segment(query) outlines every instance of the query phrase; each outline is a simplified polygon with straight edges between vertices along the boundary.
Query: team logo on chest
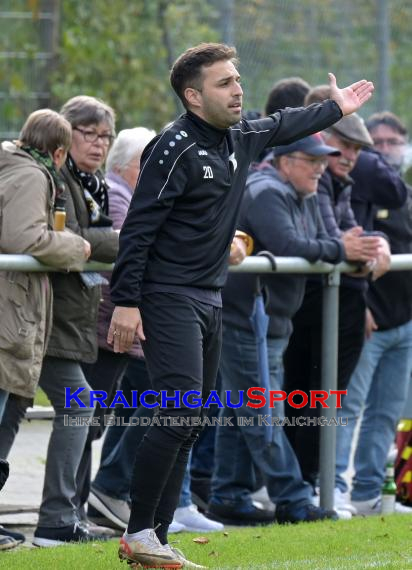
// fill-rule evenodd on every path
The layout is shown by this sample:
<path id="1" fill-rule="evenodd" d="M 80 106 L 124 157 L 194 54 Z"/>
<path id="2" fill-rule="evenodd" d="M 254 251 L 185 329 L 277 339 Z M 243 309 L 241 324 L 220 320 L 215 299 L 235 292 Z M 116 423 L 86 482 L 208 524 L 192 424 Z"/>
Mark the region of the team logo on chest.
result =
<path id="1" fill-rule="evenodd" d="M 204 179 L 212 179 L 214 178 L 213 173 L 211 166 L 203 166 L 204 175 L 203 176 Z"/>

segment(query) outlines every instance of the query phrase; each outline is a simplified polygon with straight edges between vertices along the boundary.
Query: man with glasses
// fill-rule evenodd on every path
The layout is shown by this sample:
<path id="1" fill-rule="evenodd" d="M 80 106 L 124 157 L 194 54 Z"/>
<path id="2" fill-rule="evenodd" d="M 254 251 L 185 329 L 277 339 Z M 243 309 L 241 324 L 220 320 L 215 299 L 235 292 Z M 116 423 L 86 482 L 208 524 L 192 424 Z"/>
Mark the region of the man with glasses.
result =
<path id="1" fill-rule="evenodd" d="M 362 237 L 364 249 L 346 258 L 351 261 L 357 260 L 367 265 L 360 266 L 360 272 L 356 277 L 343 275 L 339 293 L 338 389 L 345 390 L 358 360 L 364 340 L 365 328 L 365 280 L 357 278 L 368 274 L 368 264 L 373 265 L 388 251 L 387 243 L 384 238 L 378 235 L 371 235 L 358 225 L 351 207 L 351 193 L 353 181 L 350 174 L 358 159 L 362 148 L 372 146 L 373 142 L 361 118 L 357 114 L 342 119 L 322 134 L 326 143 L 340 149 L 340 156 L 328 156 L 328 165 L 319 182 L 318 194 L 320 211 L 328 236 L 332 238 L 346 240 L 348 235 Z M 297 389 L 305 391 L 321 389 L 322 303 L 322 289 L 323 277 L 312 275 L 308 278 L 303 302 L 293 321 L 293 332 L 285 356 L 285 388 L 287 392 Z M 318 484 L 319 448 L 319 427 L 315 425 L 303 428 L 288 427 L 286 431 L 298 457 L 304 478 L 316 488 Z M 309 410 L 306 406 L 298 410 L 286 405 L 287 416 L 305 415 L 310 411 L 312 415 L 321 413 L 321 409 Z M 335 499 L 335 505 L 352 512 L 345 499 L 340 497 Z"/>
<path id="2" fill-rule="evenodd" d="M 316 193 L 319 181 L 328 164 L 328 156 L 340 155 L 339 150 L 325 144 L 318 133 L 288 145 L 276 147 L 267 160 L 253 167 L 247 181 L 246 190 L 242 204 L 239 228 L 254 238 L 254 253 L 264 250 L 279 256 L 298 256 L 313 262 L 320 260 L 337 263 L 351 256 L 354 250 L 362 247 L 363 239 L 350 234 L 343 240 L 329 237 L 325 231 L 318 208 Z M 274 521 L 273 511 L 255 508 L 250 495 L 254 489 L 254 467 L 259 471 L 267 488 L 270 499 L 276 504 L 276 518 L 279 523 L 311 521 L 337 518 L 335 511 L 326 511 L 312 504 L 312 488 L 303 480 L 298 461 L 281 427 L 274 427 L 270 446 L 266 441 L 267 426 L 259 424 L 258 417 L 262 410 L 244 406 L 238 409 L 224 408 L 223 416 L 248 416 L 247 426 L 235 421 L 233 427 L 218 427 L 211 498 L 207 515 L 228 524 L 266 524 Z M 245 391 L 254 386 L 261 386 L 255 337 L 250 321 L 256 288 L 256 275 L 230 273 L 223 294 L 223 343 L 221 360 L 222 390 Z M 266 302 L 266 312 L 271 316 L 267 341 L 268 345 L 271 389 L 278 390 L 282 388 L 283 374 L 282 358 L 291 332 L 291 319 L 302 303 L 306 278 L 301 275 L 275 275 L 262 276 L 261 281 Z M 277 403 L 273 415 L 282 421 L 283 409 Z M 226 462 L 229 448 L 234 453 L 230 468 Z"/>
<path id="3" fill-rule="evenodd" d="M 373 140 L 373 145 L 375 150 L 380 152 L 389 163 L 398 170 L 400 170 L 404 162 L 406 146 L 408 141 L 408 134 L 407 130 L 403 124 L 395 114 L 388 111 L 373 114 L 368 120 L 366 124 Z"/>

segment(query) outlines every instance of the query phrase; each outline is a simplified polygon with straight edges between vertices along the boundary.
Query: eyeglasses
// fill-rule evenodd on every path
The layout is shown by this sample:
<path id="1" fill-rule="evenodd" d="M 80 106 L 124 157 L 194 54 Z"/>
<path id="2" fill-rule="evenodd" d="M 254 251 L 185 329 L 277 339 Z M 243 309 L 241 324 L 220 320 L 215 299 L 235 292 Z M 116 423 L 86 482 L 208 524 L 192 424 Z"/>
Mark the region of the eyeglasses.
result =
<path id="1" fill-rule="evenodd" d="M 109 134 L 103 134 L 99 135 L 96 131 L 92 130 L 84 130 L 78 127 L 73 127 L 73 129 L 81 133 L 85 141 L 90 143 L 94 143 L 100 140 L 105 146 L 109 146 L 114 140 L 114 136 Z"/>
<path id="2" fill-rule="evenodd" d="M 300 160 L 301 160 L 310 164 L 313 168 L 318 167 L 326 168 L 328 165 L 328 160 L 325 158 L 314 158 L 316 157 L 310 158 L 292 155 L 288 157 L 293 159 Z"/>
<path id="3" fill-rule="evenodd" d="M 386 145 L 394 147 L 399 146 L 403 146 L 407 143 L 405 141 L 394 138 L 376 138 L 378 139 L 373 139 L 374 145 L 375 146 L 377 147 Z"/>

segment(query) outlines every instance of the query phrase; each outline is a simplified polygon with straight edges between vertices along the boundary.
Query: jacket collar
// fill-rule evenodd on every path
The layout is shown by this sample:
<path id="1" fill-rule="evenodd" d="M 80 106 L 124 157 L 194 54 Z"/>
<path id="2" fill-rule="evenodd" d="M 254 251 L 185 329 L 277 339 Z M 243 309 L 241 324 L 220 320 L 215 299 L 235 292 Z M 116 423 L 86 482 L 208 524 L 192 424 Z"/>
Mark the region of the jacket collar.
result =
<path id="1" fill-rule="evenodd" d="M 345 177 L 338 177 L 332 173 L 332 172 L 328 167 L 325 172 L 329 174 L 331 180 L 334 187 L 341 191 L 348 186 L 352 186 L 354 183 L 354 179 L 352 178 L 348 175 Z"/>
<path id="2" fill-rule="evenodd" d="M 220 144 L 229 132 L 231 129 L 219 129 L 206 122 L 197 115 L 187 110 L 186 116 L 190 122 L 191 129 L 195 134 L 197 143 L 204 148 L 209 148 Z"/>

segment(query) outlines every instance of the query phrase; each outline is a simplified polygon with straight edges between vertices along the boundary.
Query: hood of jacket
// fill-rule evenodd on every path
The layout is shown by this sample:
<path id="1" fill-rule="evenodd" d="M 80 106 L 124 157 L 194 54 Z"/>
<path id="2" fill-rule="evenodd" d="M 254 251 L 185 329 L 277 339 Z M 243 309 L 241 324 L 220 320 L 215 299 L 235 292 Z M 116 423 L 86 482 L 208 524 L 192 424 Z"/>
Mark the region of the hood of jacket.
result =
<path id="1" fill-rule="evenodd" d="M 250 171 L 247 181 L 246 187 L 252 198 L 258 195 L 262 191 L 268 189 L 268 179 L 270 179 L 270 187 L 275 187 L 276 189 L 284 194 L 292 196 L 297 202 L 301 201 L 300 197 L 293 186 L 288 182 L 284 180 L 278 170 L 268 162 L 265 161 L 260 163 L 252 165 Z"/>

